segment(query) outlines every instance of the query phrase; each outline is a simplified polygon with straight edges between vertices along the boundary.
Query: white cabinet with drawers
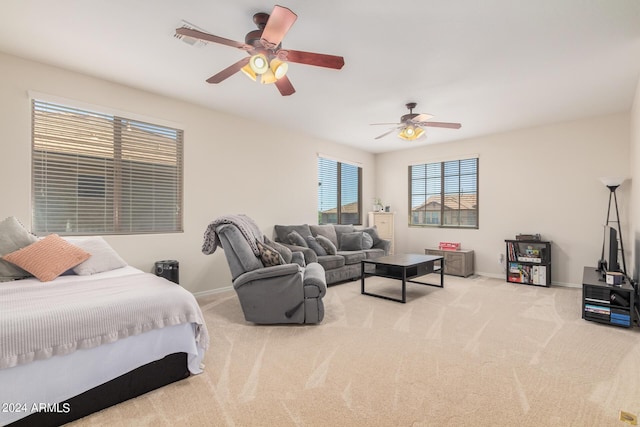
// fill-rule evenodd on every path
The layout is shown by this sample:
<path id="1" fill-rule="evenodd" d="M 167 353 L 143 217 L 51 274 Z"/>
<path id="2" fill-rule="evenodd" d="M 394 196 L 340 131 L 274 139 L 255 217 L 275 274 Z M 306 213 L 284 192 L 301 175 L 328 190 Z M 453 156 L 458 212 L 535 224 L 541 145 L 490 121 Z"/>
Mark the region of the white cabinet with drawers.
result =
<path id="1" fill-rule="evenodd" d="M 378 235 L 382 239 L 391 241 L 390 249 L 388 254 L 394 254 L 394 217 L 395 213 L 391 212 L 368 212 L 368 226 L 372 227 L 376 226 Z"/>

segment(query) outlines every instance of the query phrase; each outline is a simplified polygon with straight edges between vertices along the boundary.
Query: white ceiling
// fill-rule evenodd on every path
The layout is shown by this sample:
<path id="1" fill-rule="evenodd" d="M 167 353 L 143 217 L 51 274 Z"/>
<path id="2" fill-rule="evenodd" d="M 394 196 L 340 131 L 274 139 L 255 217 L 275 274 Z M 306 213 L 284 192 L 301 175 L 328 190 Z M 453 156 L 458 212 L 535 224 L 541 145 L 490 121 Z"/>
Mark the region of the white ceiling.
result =
<path id="1" fill-rule="evenodd" d="M 215 43 L 193 48 L 172 36 L 183 19 L 212 34 L 239 41 L 256 26 L 251 22 L 254 12 L 271 12 L 274 0 L 3 0 L 0 30 L 0 51 L 40 61 L 271 124 L 300 130 L 316 137 L 354 146 L 374 153 L 469 138 L 516 129 L 630 110 L 640 74 L 640 0 L 334 0 L 314 1 L 290 0 L 277 3 L 294 11 L 299 17 L 282 42 L 285 48 L 344 56 L 346 65 L 339 71 L 291 63 L 288 75 L 297 92 L 284 98 L 273 85 L 260 85 L 239 73 L 214 86 L 204 80 L 247 55 L 240 50 Z M 414 112 L 433 114 L 433 121 L 462 122 L 460 130 L 428 128 L 427 137 L 410 143 L 391 134 L 380 140 L 373 139 L 388 130 L 389 126 L 369 126 L 379 122 L 397 122 L 411 100 L 419 104 Z"/>

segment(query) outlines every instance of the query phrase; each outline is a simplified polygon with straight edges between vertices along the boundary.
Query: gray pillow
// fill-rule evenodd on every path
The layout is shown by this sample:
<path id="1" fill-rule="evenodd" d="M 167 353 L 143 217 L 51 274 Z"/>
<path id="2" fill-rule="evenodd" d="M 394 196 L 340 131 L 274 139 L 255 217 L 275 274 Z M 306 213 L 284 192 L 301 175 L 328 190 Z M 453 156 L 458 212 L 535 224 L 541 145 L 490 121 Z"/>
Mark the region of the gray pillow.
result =
<path id="1" fill-rule="evenodd" d="M 379 234 L 378 236 L 376 225 L 372 227 L 363 228 L 357 231 L 362 231 L 370 235 L 373 239 L 373 246 L 377 245 L 383 239 L 380 239 Z"/>
<path id="2" fill-rule="evenodd" d="M 36 236 L 28 232 L 16 218 L 13 216 L 7 218 L 0 223 L 0 257 L 16 251 L 38 241 Z M 33 275 L 19 267 L 0 258 L 0 282 L 2 282 L 32 277 Z"/>
<path id="3" fill-rule="evenodd" d="M 324 236 L 320 235 L 317 235 L 316 238 L 317 243 L 321 245 L 328 255 L 335 255 L 337 251 L 336 247 L 332 241 L 328 238 Z"/>
<path id="4" fill-rule="evenodd" d="M 91 254 L 90 258 L 73 268 L 76 275 L 89 275 L 109 271 L 127 266 L 128 265 L 110 245 L 101 237 L 90 237 L 75 241 L 75 239 L 73 244 L 83 249 L 87 252 Z"/>
<path id="5" fill-rule="evenodd" d="M 361 231 L 357 231 L 359 232 L 343 233 L 341 236 L 341 241 L 340 250 L 345 251 L 351 251 L 360 250 L 364 249 L 363 234 L 365 234 Z"/>
<path id="6" fill-rule="evenodd" d="M 338 239 L 335 228 L 334 224 L 327 224 L 323 225 L 310 225 L 310 229 L 314 237 L 322 236 L 326 237 L 332 242 L 334 246 L 338 246 Z"/>
<path id="7" fill-rule="evenodd" d="M 306 238 L 306 242 L 309 248 L 311 248 L 318 256 L 322 256 L 327 255 L 327 253 L 325 249 L 317 242 L 315 237 L 311 236 L 307 236 Z"/>
<path id="8" fill-rule="evenodd" d="M 371 249 L 373 246 L 373 237 L 369 234 L 367 232 L 363 232 L 363 239 L 362 243 L 363 245 L 363 249 Z"/>
<path id="9" fill-rule="evenodd" d="M 293 255 L 291 250 L 285 246 L 279 243 L 270 240 L 265 234 L 264 239 L 265 244 L 279 252 L 283 259 L 285 264 L 291 263 Z"/>
<path id="10" fill-rule="evenodd" d="M 288 234 L 295 231 L 303 237 L 305 237 L 312 234 L 308 224 L 302 224 L 300 225 L 275 225 L 274 230 L 276 237 L 276 241 L 283 243 L 288 243 Z"/>
<path id="11" fill-rule="evenodd" d="M 287 236 L 288 242 L 292 245 L 303 247 L 308 247 L 305 238 L 302 237 L 296 230 L 290 232 Z"/>

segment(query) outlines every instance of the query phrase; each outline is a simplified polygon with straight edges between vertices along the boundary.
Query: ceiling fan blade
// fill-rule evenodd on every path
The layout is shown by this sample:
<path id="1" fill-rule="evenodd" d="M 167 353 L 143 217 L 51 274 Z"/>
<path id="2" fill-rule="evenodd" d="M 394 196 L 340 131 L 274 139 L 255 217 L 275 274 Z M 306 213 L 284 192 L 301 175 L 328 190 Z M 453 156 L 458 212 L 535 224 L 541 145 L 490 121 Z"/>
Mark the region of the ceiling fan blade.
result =
<path id="1" fill-rule="evenodd" d="M 176 28 L 176 34 L 197 39 L 209 42 L 213 42 L 249 51 L 254 49 L 253 47 L 243 43 L 221 37 L 202 32 L 197 30 L 184 27 Z"/>
<path id="2" fill-rule="evenodd" d="M 436 122 L 424 122 L 419 124 L 420 126 L 435 127 L 447 128 L 458 129 L 461 127 L 461 123 L 456 123 Z"/>
<path id="3" fill-rule="evenodd" d="M 283 50 L 280 52 L 286 52 L 286 61 L 303 64 L 316 66 L 335 69 L 341 69 L 344 65 L 344 57 L 338 56 L 293 50 Z"/>
<path id="4" fill-rule="evenodd" d="M 276 81 L 275 84 L 282 96 L 287 96 L 291 95 L 295 93 L 295 89 L 286 75 Z"/>
<path id="5" fill-rule="evenodd" d="M 434 117 L 433 115 L 422 113 L 424 114 L 420 114 L 412 119 L 412 121 L 416 123 L 419 122 L 423 122 L 430 119 Z"/>
<path id="6" fill-rule="evenodd" d="M 399 128 L 394 128 L 374 138 L 375 140 L 380 139 L 384 137 L 397 130 Z"/>
<path id="7" fill-rule="evenodd" d="M 373 124 L 369 124 L 372 125 L 401 125 L 404 123 L 371 123 Z"/>
<path id="8" fill-rule="evenodd" d="M 280 44 L 285 35 L 297 19 L 297 15 L 288 8 L 276 5 L 269 17 L 262 34 L 262 39 L 268 44 L 267 48 L 274 48 Z"/>
<path id="9" fill-rule="evenodd" d="M 235 63 L 206 80 L 209 83 L 216 84 L 221 82 L 239 71 L 246 65 L 249 63 L 250 57 L 246 57 Z"/>

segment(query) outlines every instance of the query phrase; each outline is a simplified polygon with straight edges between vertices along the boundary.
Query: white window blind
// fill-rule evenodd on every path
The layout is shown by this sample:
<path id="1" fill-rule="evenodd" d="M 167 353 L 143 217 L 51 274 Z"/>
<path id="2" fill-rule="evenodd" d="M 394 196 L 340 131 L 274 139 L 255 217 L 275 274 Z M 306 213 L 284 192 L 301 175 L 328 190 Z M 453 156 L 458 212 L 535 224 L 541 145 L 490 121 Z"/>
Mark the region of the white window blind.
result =
<path id="1" fill-rule="evenodd" d="M 126 234 L 183 232 L 183 131 L 114 115 L 101 113 L 34 99 L 32 103 L 32 168 L 33 230 L 38 233 L 79 234 Z"/>
<path id="2" fill-rule="evenodd" d="M 410 195 L 409 196 L 410 209 L 409 226 L 438 226 L 445 227 L 478 228 L 478 158 L 438 162 L 409 166 Z"/>
<path id="3" fill-rule="evenodd" d="M 318 156 L 318 224 L 325 224 L 331 223 L 340 224 L 361 224 L 361 173 L 362 169 L 352 164 L 344 163 Z"/>

